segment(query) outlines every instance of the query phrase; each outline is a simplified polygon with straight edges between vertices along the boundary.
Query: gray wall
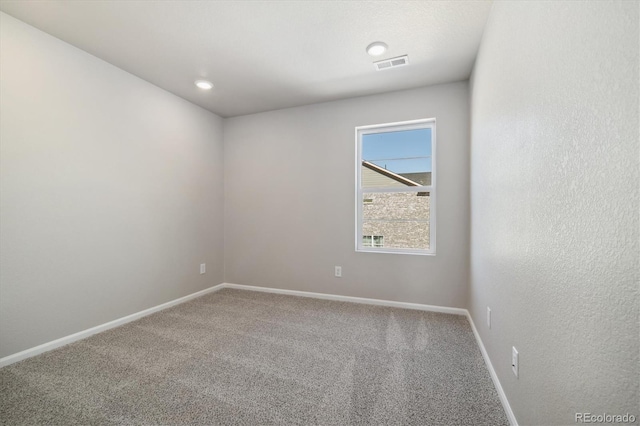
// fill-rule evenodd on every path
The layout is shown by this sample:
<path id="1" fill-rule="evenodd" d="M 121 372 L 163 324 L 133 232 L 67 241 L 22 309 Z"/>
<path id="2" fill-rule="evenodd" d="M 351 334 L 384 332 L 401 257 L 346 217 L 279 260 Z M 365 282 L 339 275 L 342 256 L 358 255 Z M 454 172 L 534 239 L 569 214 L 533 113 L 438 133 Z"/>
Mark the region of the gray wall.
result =
<path id="1" fill-rule="evenodd" d="M 0 12 L 1 48 L 0 219 L 0 357 L 5 356 L 124 316 L 223 282 L 223 212 L 222 119 L 11 17 Z M 199 264 L 207 262 L 207 274 L 199 275 Z"/>
<path id="2" fill-rule="evenodd" d="M 225 119 L 225 280 L 232 283 L 465 308 L 468 285 L 469 203 L 469 109 L 467 81 L 421 89 L 365 97 Z M 369 253 L 356 253 L 354 249 L 355 233 L 355 126 L 410 120 L 431 117 L 437 118 L 437 256 L 429 256 Z M 334 265 L 343 266 L 343 278 L 334 278 Z"/>
<path id="3" fill-rule="evenodd" d="M 471 155 L 472 229 L 470 305 L 472 316 L 520 424 L 573 424 L 576 412 L 638 415 L 639 340 L 638 293 L 640 264 L 639 242 L 638 41 L 638 2 L 496 2 L 488 22 L 474 72 L 472 90 L 472 141 Z M 509 369 L 512 344 L 520 351 L 520 376 L 517 380 Z M 493 326 L 486 328 L 486 306 L 492 307 Z"/>

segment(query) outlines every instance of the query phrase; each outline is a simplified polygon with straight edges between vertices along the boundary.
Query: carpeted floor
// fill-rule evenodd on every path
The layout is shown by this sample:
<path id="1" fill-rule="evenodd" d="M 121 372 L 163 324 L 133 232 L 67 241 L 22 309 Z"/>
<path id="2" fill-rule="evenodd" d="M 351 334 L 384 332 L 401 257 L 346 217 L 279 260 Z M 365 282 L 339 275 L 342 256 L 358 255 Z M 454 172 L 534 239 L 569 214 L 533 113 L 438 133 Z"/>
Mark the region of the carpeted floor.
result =
<path id="1" fill-rule="evenodd" d="M 172 425 L 184 424 L 229 425 L 504 425 L 508 422 L 466 317 L 460 316 L 238 290 L 224 289 L 75 343 L 0 369 L 0 424 L 13 425 L 27 424 L 68 425 L 119 424 Z"/>

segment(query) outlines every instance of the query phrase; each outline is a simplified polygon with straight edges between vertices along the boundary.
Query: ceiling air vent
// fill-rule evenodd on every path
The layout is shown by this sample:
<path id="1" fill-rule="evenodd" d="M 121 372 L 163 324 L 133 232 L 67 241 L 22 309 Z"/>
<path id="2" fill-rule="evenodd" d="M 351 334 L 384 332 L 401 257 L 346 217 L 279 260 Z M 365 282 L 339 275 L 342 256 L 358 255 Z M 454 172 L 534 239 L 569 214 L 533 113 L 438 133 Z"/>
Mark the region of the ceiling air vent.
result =
<path id="1" fill-rule="evenodd" d="M 404 66 L 409 64 L 408 58 L 407 54 L 403 56 L 397 57 L 380 61 L 374 62 L 375 67 L 378 71 L 397 67 Z"/>

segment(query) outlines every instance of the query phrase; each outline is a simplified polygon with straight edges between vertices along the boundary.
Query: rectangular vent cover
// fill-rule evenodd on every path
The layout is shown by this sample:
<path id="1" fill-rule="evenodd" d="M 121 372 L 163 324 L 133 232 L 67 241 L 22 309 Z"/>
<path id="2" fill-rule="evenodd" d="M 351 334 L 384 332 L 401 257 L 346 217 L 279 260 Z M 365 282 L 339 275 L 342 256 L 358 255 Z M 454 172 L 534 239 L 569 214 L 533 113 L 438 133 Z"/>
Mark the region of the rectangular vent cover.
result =
<path id="1" fill-rule="evenodd" d="M 375 67 L 378 71 L 397 67 L 404 66 L 409 64 L 408 58 L 407 54 L 403 56 L 397 57 L 380 61 L 374 62 Z"/>

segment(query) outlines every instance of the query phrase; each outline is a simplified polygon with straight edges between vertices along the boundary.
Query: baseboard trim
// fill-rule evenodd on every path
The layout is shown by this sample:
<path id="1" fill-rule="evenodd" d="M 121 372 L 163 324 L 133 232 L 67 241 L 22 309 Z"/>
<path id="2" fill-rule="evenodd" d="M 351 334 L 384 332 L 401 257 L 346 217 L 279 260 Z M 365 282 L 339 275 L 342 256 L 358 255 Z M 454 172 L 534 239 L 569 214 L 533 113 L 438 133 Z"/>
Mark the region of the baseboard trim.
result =
<path id="1" fill-rule="evenodd" d="M 229 283 L 223 283 L 212 287 L 141 311 L 100 325 L 57 339 L 17 353 L 5 357 L 0 359 L 0 368 L 80 340 L 100 332 L 105 331 L 136 320 L 151 314 L 188 301 L 206 294 L 226 288 L 232 288 L 253 291 L 282 294 L 314 298 L 384 306 L 461 315 L 468 315 L 465 309 L 401 302 L 319 293 L 235 284 Z"/>
<path id="2" fill-rule="evenodd" d="M 228 283 L 224 283 L 220 286 L 224 288 L 232 288 L 237 289 L 289 295 L 312 298 L 347 302 L 400 308 L 460 315 L 467 315 L 467 309 L 446 307 L 441 306 L 383 300 L 340 295 L 281 289 L 266 287 L 252 286 Z"/>
<path id="3" fill-rule="evenodd" d="M 472 329 L 488 370 L 506 414 L 509 421 L 512 426 L 518 426 L 517 420 L 511 408 L 505 393 L 498 378 L 497 374 L 494 368 L 481 338 L 470 314 L 467 310 L 466 315 Z"/>
<path id="4" fill-rule="evenodd" d="M 141 311 L 109 322 L 75 333 L 37 346 L 5 357 L 0 359 L 0 368 L 40 354 L 77 341 L 85 338 L 97 333 L 111 329 L 136 320 L 148 315 L 188 301 L 211 292 L 217 291 L 223 288 L 223 284 L 220 284 L 182 297 Z"/>

